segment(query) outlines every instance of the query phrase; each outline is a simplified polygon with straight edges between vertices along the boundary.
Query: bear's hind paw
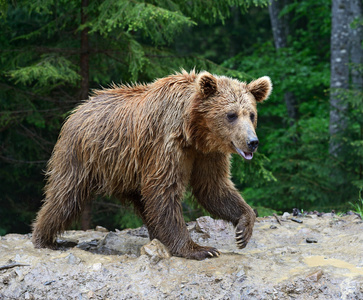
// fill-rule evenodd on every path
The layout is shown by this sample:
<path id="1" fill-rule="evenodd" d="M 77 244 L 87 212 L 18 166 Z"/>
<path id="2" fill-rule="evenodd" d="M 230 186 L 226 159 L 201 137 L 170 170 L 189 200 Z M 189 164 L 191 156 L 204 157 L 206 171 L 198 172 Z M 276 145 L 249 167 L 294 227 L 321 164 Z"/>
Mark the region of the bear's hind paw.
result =
<path id="1" fill-rule="evenodd" d="M 215 248 L 213 247 L 209 247 L 199 246 L 197 247 L 192 250 L 191 249 L 187 255 L 183 255 L 184 257 L 197 260 L 202 260 L 208 258 L 218 257 L 220 256 L 220 252 Z"/>

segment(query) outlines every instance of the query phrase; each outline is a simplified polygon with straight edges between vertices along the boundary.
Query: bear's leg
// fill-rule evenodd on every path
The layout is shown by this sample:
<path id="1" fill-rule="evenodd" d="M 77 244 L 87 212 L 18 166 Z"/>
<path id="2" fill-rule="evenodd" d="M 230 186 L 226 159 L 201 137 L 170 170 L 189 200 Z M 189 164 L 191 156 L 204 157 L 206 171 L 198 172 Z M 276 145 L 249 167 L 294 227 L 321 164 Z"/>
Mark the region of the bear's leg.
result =
<path id="1" fill-rule="evenodd" d="M 64 185 L 50 182 L 46 188 L 46 195 L 45 202 L 38 214 L 33 226 L 33 230 L 32 239 L 33 243 L 36 248 L 56 248 L 56 235 L 63 232 L 80 214 L 84 203 L 90 199 L 88 191 L 84 188 L 83 192 L 80 187 L 68 187 Z"/>
<path id="2" fill-rule="evenodd" d="M 203 247 L 193 242 L 187 229 L 182 213 L 181 199 L 183 195 L 184 187 L 178 187 L 180 181 L 175 180 L 173 184 L 166 188 L 162 182 L 157 183 L 151 182 L 144 187 L 142 192 L 143 196 L 142 202 L 145 204 L 145 215 L 144 217 L 151 237 L 159 240 L 167 247 L 173 255 L 193 259 L 201 260 L 209 257 L 220 256 L 218 250 L 212 247 Z"/>
<path id="3" fill-rule="evenodd" d="M 124 199 L 125 199 L 132 204 L 133 204 L 136 214 L 141 218 L 144 225 L 148 225 L 145 216 L 145 206 L 143 200 L 142 202 L 142 197 L 140 193 L 139 192 L 135 192 L 133 193 L 124 194 L 121 196 L 117 198 Z M 152 240 L 156 237 L 153 236 L 153 231 L 150 226 L 147 226 L 148 231 L 149 235 L 149 239 Z"/>
<path id="4" fill-rule="evenodd" d="M 213 215 L 217 217 L 231 222 L 236 228 L 236 242 L 239 248 L 245 248 L 252 235 L 253 228 L 256 217 L 254 212 L 250 206 L 246 203 L 234 186 L 230 178 L 230 174 L 229 170 L 230 166 L 229 157 L 221 153 L 213 153 L 206 155 L 201 155 L 196 158 L 191 177 L 191 185 L 195 196 L 200 204 Z"/>

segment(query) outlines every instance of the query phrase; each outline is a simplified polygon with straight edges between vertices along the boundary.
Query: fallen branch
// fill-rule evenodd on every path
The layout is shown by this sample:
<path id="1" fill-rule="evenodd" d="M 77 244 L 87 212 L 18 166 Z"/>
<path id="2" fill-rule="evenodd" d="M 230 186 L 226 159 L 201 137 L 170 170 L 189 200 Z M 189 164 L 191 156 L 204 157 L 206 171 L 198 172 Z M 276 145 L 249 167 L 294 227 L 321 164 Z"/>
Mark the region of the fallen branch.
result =
<path id="1" fill-rule="evenodd" d="M 31 265 L 27 264 L 18 263 L 15 262 L 7 265 L 0 266 L 0 270 L 10 269 L 11 268 L 19 266 L 29 266 Z"/>
<path id="2" fill-rule="evenodd" d="M 281 221 L 280 220 L 276 214 L 277 213 L 273 213 L 273 215 L 279 224 L 282 225 Z"/>

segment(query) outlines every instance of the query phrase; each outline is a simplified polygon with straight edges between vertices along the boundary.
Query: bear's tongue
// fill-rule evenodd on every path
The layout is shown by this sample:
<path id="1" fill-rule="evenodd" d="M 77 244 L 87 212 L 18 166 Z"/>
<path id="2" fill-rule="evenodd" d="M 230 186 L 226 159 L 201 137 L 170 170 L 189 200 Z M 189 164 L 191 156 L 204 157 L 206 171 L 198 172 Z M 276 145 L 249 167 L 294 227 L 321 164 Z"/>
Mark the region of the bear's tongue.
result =
<path id="1" fill-rule="evenodd" d="M 243 155 L 242 156 L 247 160 L 251 160 L 253 157 L 253 153 L 247 153 L 242 151 Z"/>
<path id="2" fill-rule="evenodd" d="M 249 160 L 251 160 L 253 157 L 253 153 L 245 152 L 238 148 L 239 147 L 234 146 L 239 155 L 241 155 L 244 159 Z"/>

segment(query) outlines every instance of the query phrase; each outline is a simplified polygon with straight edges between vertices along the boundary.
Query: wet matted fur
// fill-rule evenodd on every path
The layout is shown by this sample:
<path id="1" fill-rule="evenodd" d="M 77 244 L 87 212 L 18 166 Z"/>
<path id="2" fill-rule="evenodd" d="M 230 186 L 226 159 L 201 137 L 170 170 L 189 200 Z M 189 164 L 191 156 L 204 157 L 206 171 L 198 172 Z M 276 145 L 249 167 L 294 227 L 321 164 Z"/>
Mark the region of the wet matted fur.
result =
<path id="1" fill-rule="evenodd" d="M 145 85 L 124 85 L 96 91 L 92 97 L 76 108 L 66 121 L 62 128 L 47 168 L 44 203 L 33 225 L 33 242 L 36 247 L 54 248 L 56 235 L 64 231 L 80 214 L 85 203 L 92 200 L 95 195 L 112 195 L 122 200 L 131 201 L 148 229 L 151 239 L 156 238 L 166 245 L 173 255 L 196 259 L 220 255 L 214 247 L 203 247 L 192 242 L 183 219 L 181 203 L 186 186 L 190 184 L 197 201 L 214 216 L 230 221 L 236 228 L 237 245 L 241 248 L 246 246 L 251 236 L 255 218 L 254 212 L 237 191 L 230 179 L 230 154 L 237 152 L 247 159 L 251 159 L 258 143 L 255 131 L 257 124 L 256 102 L 262 102 L 269 96 L 272 86 L 269 77 L 262 77 L 248 84 L 237 80 L 204 72 L 199 73 L 183 71 Z"/>

